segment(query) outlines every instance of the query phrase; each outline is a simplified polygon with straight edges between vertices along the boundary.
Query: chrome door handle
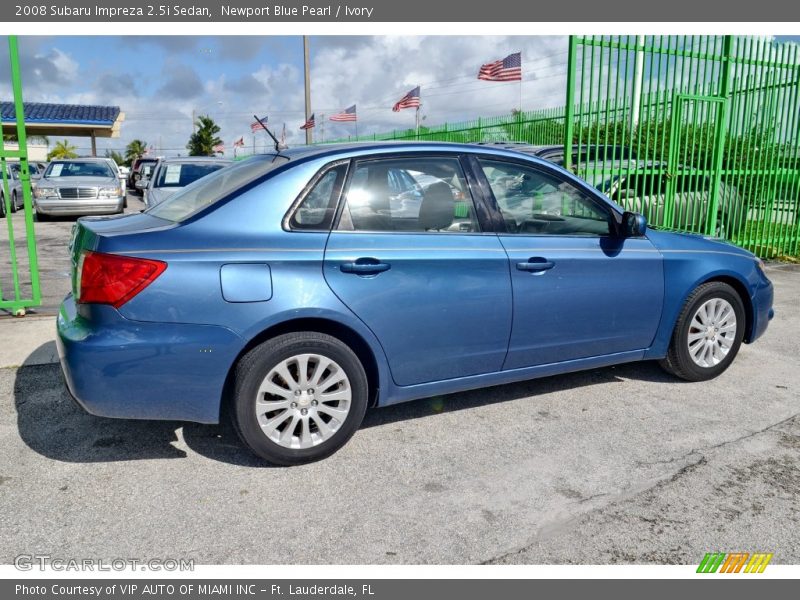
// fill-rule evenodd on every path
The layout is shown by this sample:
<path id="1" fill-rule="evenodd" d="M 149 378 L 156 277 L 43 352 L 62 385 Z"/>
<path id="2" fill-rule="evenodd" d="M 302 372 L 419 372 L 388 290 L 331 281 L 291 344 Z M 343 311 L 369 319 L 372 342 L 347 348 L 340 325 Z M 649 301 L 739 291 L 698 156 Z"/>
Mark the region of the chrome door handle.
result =
<path id="1" fill-rule="evenodd" d="M 390 264 L 380 262 L 374 259 L 359 259 L 354 262 L 341 263 L 340 270 L 345 273 L 352 273 L 360 275 L 372 275 L 387 271 L 391 268 Z"/>
<path id="2" fill-rule="evenodd" d="M 551 269 L 555 266 L 554 262 L 538 258 L 536 259 L 529 259 L 529 261 L 523 262 L 519 262 L 515 265 L 518 270 L 532 272 L 542 272 Z"/>

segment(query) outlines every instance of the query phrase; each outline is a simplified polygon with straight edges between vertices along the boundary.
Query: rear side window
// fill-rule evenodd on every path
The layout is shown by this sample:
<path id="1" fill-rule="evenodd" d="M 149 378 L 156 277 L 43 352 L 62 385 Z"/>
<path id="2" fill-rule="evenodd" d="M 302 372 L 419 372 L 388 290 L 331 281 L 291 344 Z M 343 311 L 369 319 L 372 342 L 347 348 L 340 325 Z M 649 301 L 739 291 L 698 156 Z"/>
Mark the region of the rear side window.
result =
<path id="1" fill-rule="evenodd" d="M 472 199 L 458 157 L 414 157 L 406 158 L 370 160 L 357 163 L 347 193 L 346 201 L 339 224 L 340 230 L 383 232 L 412 232 L 467 233 L 480 231 Z"/>
<path id="2" fill-rule="evenodd" d="M 346 176 L 348 162 L 343 162 L 330 167 L 316 176 L 289 220 L 290 229 L 313 231 L 329 231 L 335 212 L 338 199 Z"/>

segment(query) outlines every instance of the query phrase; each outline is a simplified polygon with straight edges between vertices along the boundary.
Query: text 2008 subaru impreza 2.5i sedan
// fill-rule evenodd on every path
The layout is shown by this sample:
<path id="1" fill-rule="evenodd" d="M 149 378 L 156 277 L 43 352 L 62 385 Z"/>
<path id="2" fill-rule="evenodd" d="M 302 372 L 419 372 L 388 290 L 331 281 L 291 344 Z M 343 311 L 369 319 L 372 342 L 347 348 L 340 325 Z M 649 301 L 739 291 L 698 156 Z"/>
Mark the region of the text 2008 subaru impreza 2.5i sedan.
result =
<path id="1" fill-rule="evenodd" d="M 254 157 L 219 170 L 142 214 L 78 220 L 72 239 L 73 290 L 62 305 L 58 321 L 59 352 L 69 390 L 90 413 L 109 417 L 217 422 L 226 403 L 243 442 L 258 455 L 276 464 L 295 464 L 326 457 L 342 446 L 358 428 L 368 406 L 383 406 L 418 398 L 630 361 L 656 359 L 672 374 L 691 381 L 711 379 L 729 367 L 742 343 L 757 340 L 772 317 L 773 288 L 756 256 L 732 245 L 696 236 L 649 230 L 642 216 L 626 213 L 593 188 L 554 164 L 509 150 L 439 143 L 380 144 L 307 147 Z"/>

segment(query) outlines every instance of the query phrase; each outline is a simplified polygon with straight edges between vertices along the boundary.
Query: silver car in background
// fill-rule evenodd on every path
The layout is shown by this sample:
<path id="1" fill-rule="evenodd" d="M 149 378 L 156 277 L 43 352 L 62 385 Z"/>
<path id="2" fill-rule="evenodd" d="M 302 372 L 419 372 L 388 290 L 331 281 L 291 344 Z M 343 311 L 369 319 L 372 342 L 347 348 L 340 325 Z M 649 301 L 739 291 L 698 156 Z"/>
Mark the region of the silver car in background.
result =
<path id="1" fill-rule="evenodd" d="M 9 191 L 9 196 L 10 200 L 8 209 L 13 213 L 23 206 L 22 183 L 20 178 L 19 163 L 6 163 L 6 175 Z M 0 218 L 5 217 L 7 211 L 5 197 L 5 186 L 0 183 Z M 34 166 L 30 167 L 31 174 L 33 174 Z"/>
<path id="2" fill-rule="evenodd" d="M 121 187 L 118 174 L 105 158 L 77 158 L 56 160 L 52 161 L 34 189 L 34 207 L 39 220 L 45 220 L 51 216 L 71 216 L 116 214 L 124 212 L 124 194 Z"/>
<path id="3" fill-rule="evenodd" d="M 146 181 L 143 188 L 145 205 L 149 207 L 158 204 L 191 183 L 224 167 L 230 165 L 233 161 L 226 159 L 214 157 L 183 157 L 162 159 L 155 166 L 150 177 Z"/>

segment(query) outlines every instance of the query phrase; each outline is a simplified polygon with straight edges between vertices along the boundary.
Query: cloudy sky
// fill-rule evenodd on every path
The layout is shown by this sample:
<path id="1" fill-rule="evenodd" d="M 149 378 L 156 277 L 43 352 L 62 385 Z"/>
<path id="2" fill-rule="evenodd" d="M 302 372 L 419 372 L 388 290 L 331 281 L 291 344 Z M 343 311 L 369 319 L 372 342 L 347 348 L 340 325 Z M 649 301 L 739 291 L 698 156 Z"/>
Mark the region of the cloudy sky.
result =
<path id="1" fill-rule="evenodd" d="M 304 119 L 302 37 L 193 36 L 150 37 L 63 36 L 65 37 L 19 37 L 25 101 L 117 105 L 126 115 L 120 139 L 98 139 L 99 154 L 109 147 L 121 151 L 132 138 L 143 139 L 164 155 L 184 154 L 193 112 L 210 115 L 222 128 L 221 136 L 230 150 L 231 142 L 243 134 L 249 151 L 253 141 L 249 127 L 253 114 L 268 115 L 270 124 L 279 131 L 285 122 L 289 143 L 300 143 L 304 134 L 298 129 Z M 563 37 L 442 36 L 438 37 L 392 36 L 315 36 L 310 38 L 312 107 L 320 124 L 323 113 L 325 140 L 354 133 L 354 124 L 328 122 L 328 116 L 357 103 L 359 134 L 413 127 L 414 110 L 393 113 L 390 106 L 414 85 L 422 85 L 424 123 L 429 125 L 508 113 L 520 103 L 520 83 L 489 83 L 476 80 L 479 65 L 521 50 L 523 59 L 522 105 L 525 110 L 564 105 L 567 39 Z M 11 99 L 6 47 L 0 44 L 0 97 Z M 88 138 L 72 139 L 81 154 L 90 152 Z M 264 148 L 264 133 L 257 135 L 257 150 Z M 319 125 L 313 134 L 317 139 L 323 132 Z"/>
<path id="2" fill-rule="evenodd" d="M 139 137 L 168 155 L 183 153 L 191 128 L 192 110 L 209 115 L 222 126 L 221 136 L 227 145 L 243 134 L 249 150 L 253 140 L 249 128 L 253 113 L 266 116 L 277 131 L 286 123 L 288 141 L 298 143 L 305 134 L 298 129 L 304 119 L 302 38 L 273 36 L 257 37 L 231 36 L 115 37 L 19 37 L 25 101 L 118 105 L 126 115 L 120 139 L 98 139 L 99 154 L 107 148 L 122 149 L 129 140 Z M 508 113 L 519 104 L 520 83 L 489 83 L 476 80 L 479 65 L 517 51 L 523 51 L 523 108 L 563 105 L 566 37 L 355 37 L 323 36 L 310 38 L 312 106 L 318 120 L 325 114 L 324 135 L 326 139 L 355 133 L 353 124 L 328 122 L 329 116 L 357 103 L 359 134 L 414 126 L 414 110 L 393 113 L 390 106 L 417 83 L 422 85 L 424 123 L 433 125 L 455 120 Z M 0 55 L 0 94 L 5 99 L 11 97 L 7 55 Z M 89 150 L 88 138 L 72 140 L 83 153 Z M 264 145 L 264 133 L 256 137 L 259 151 Z M 318 125 L 315 136 L 323 133 Z"/>

